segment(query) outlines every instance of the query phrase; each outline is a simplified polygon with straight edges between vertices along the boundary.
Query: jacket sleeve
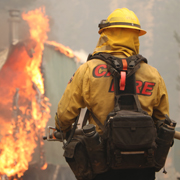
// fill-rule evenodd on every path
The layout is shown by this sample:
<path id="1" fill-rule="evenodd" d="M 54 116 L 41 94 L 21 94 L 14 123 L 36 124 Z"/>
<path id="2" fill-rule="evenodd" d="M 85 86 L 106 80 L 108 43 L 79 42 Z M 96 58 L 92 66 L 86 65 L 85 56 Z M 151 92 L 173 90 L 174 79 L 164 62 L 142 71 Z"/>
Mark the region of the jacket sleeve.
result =
<path id="1" fill-rule="evenodd" d="M 165 119 L 165 116 L 163 115 L 167 114 L 169 117 L 169 103 L 167 90 L 163 79 L 160 75 L 158 86 L 158 90 L 157 93 L 155 107 L 154 105 L 153 112 L 153 117 L 155 117 L 155 119 L 161 120 Z"/>
<path id="2" fill-rule="evenodd" d="M 61 130 L 64 132 L 66 132 L 70 130 L 73 123 L 74 123 L 75 119 L 79 114 L 80 113 L 80 109 L 85 107 L 89 105 L 88 104 L 87 100 L 84 98 L 87 93 L 88 95 L 88 90 L 89 88 L 88 83 L 88 79 L 89 69 L 87 65 L 87 63 L 86 63 L 82 65 L 81 65 L 75 73 L 74 76 L 68 84 L 62 97 L 58 104 L 57 114 L 57 118 L 56 116 L 55 119 L 56 128 L 59 129 L 59 124 L 60 126 Z"/>

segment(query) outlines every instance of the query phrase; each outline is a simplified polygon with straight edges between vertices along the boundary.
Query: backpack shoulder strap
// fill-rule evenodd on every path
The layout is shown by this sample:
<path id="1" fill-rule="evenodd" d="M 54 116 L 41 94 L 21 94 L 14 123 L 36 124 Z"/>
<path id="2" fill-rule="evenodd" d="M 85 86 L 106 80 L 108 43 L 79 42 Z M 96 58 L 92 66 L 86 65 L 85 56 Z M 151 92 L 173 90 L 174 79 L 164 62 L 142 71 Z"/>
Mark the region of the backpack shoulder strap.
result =
<path id="1" fill-rule="evenodd" d="M 91 114 L 93 118 L 96 123 L 104 133 L 105 128 L 104 127 L 104 126 L 98 119 L 94 114 L 93 112 L 87 109 L 82 123 L 82 127 L 84 127 L 86 124 L 88 120 L 90 114 Z"/>
<path id="2" fill-rule="evenodd" d="M 113 77 L 115 76 L 119 78 L 120 78 L 119 72 L 123 70 L 123 64 L 122 60 L 125 59 L 126 59 L 127 63 L 127 72 L 126 76 L 128 77 L 135 73 L 140 67 L 140 62 L 143 61 L 146 63 L 148 63 L 146 58 L 145 58 L 141 55 L 140 54 L 131 56 L 126 58 L 119 58 L 114 56 L 110 54 L 104 53 L 98 52 L 100 53 L 93 54 L 95 55 L 89 54 L 87 61 L 94 59 L 99 59 L 107 63 L 107 68 L 109 72 L 110 72 Z"/>
<path id="3" fill-rule="evenodd" d="M 147 59 L 145 58 L 141 55 L 140 54 L 131 56 L 126 58 L 119 58 L 107 53 L 97 53 L 93 55 L 91 54 L 90 53 L 87 59 L 87 61 L 94 59 L 99 59 L 107 63 L 107 70 L 110 72 L 113 77 L 114 82 L 115 98 L 115 107 L 113 111 L 115 112 L 120 110 L 119 101 L 119 100 L 122 96 L 124 97 L 121 102 L 122 103 L 122 107 L 128 107 L 126 104 L 127 101 L 132 102 L 132 96 L 134 100 L 133 100 L 137 108 L 137 111 L 142 111 L 142 109 L 140 103 L 136 94 L 135 79 L 135 73 L 140 67 L 140 62 L 143 61 L 147 64 Z M 104 127 L 102 124 L 96 117 L 92 112 L 90 112 L 94 120 L 103 132 L 104 132 Z M 121 90 L 121 86 L 119 82 L 121 82 L 123 81 L 124 85 L 122 89 Z M 125 83 L 127 83 L 128 88 L 125 88 Z M 126 79 L 124 83 L 123 79 Z M 119 92 L 119 88 L 120 86 L 120 90 Z M 132 108 L 135 109 L 135 108 L 136 107 Z M 126 80 L 127 77 L 127 82 Z"/>

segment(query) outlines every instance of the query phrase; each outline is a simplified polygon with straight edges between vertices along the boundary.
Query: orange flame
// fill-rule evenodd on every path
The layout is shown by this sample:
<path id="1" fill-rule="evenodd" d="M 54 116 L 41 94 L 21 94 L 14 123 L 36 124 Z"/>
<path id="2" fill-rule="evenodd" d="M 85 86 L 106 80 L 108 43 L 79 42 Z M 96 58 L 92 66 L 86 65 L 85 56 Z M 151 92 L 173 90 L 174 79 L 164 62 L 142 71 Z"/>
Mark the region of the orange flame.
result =
<path id="1" fill-rule="evenodd" d="M 54 41 L 46 41 L 47 44 L 55 46 L 55 49 L 60 51 L 61 53 L 66 55 L 67 56 L 71 58 L 76 58 L 76 59 L 79 63 L 80 60 L 74 53 L 70 48 L 63 45 Z"/>
<path id="2" fill-rule="evenodd" d="M 47 33 L 49 30 L 48 18 L 44 15 L 45 11 L 42 8 L 22 14 L 23 19 L 28 22 L 30 29 L 30 40 L 25 41 L 22 43 L 18 43 L 12 50 L 6 62 L 0 72 L 0 121 L 1 125 L 0 134 L 1 138 L 0 147 L 0 176 L 6 174 L 8 177 L 16 175 L 20 178 L 28 168 L 28 164 L 32 159 L 32 155 L 36 146 L 38 141 L 41 147 L 43 143 L 40 139 L 42 136 L 47 122 L 50 117 L 50 112 L 48 98 L 44 97 L 44 87 L 43 80 L 40 68 L 42 59 L 42 52 L 44 48 L 44 43 L 47 39 Z M 45 168 L 46 164 L 42 167 Z"/>
<path id="3" fill-rule="evenodd" d="M 46 162 L 41 168 L 41 170 L 45 170 L 47 168 L 48 164 Z"/>
<path id="4" fill-rule="evenodd" d="M 27 69 L 29 73 L 32 77 L 32 81 L 37 83 L 38 88 L 41 90 L 41 93 L 44 93 L 44 90 L 42 76 L 39 70 L 40 65 L 42 58 L 42 52 L 44 49 L 44 43 L 47 39 L 47 33 L 49 30 L 49 21 L 48 17 L 43 14 L 45 14 L 45 10 L 43 9 L 36 9 L 36 10 L 28 12 L 27 14 L 23 13 L 22 15 L 23 19 L 27 21 L 30 27 L 30 37 L 35 40 L 37 41 L 37 45 L 35 51 L 36 52 L 33 59 L 34 59 L 29 67 L 27 65 Z M 37 69 L 35 70 L 31 71 L 35 68 Z"/>

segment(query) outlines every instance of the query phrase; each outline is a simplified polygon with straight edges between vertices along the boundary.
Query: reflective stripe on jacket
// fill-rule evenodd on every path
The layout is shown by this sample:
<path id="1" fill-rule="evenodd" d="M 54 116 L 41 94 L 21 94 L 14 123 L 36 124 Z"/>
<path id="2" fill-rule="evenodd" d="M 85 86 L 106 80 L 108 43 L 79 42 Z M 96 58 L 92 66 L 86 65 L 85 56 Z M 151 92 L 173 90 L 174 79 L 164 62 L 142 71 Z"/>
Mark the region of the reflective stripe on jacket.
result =
<path id="1" fill-rule="evenodd" d="M 60 123 L 61 129 L 65 132 L 69 130 L 76 117 L 80 113 L 80 109 L 86 107 L 91 110 L 103 125 L 109 112 L 113 110 L 114 106 L 114 96 L 112 76 L 107 71 L 107 67 L 105 62 L 98 59 L 94 59 L 85 63 L 79 67 L 74 76 L 68 84 L 64 93 L 59 103 L 57 112 Z M 143 110 L 145 110 L 149 115 L 161 120 L 165 118 L 164 115 L 165 114 L 169 115 L 169 105 L 167 92 L 165 84 L 163 79 L 160 75 L 157 69 L 141 61 L 141 66 L 136 73 L 136 90 Z M 92 117 L 90 117 L 90 123 L 95 124 L 97 132 L 101 132 L 100 128 L 97 125 L 94 121 Z M 56 126 L 58 127 L 57 121 Z"/>

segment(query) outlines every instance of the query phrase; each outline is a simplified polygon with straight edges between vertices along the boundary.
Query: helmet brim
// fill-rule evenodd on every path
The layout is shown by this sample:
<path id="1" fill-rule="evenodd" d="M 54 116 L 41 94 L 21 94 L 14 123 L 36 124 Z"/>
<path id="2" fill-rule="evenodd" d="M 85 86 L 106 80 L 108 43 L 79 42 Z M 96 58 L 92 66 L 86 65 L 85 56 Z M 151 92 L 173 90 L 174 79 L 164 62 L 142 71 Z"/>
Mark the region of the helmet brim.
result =
<path id="1" fill-rule="evenodd" d="M 118 25 L 120 26 L 116 25 L 112 26 L 114 25 L 107 27 L 106 27 L 99 30 L 98 33 L 101 34 L 104 29 L 113 28 L 126 28 L 135 29 L 140 31 L 139 34 L 139 36 L 145 35 L 147 32 L 144 30 L 137 27 L 132 26 L 134 27 L 125 25 Z"/>

